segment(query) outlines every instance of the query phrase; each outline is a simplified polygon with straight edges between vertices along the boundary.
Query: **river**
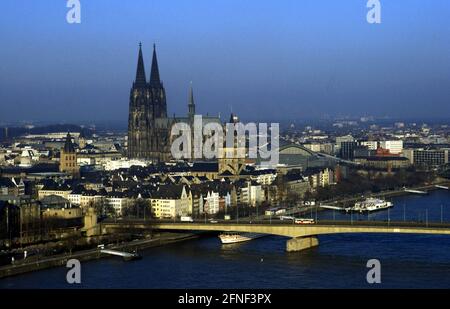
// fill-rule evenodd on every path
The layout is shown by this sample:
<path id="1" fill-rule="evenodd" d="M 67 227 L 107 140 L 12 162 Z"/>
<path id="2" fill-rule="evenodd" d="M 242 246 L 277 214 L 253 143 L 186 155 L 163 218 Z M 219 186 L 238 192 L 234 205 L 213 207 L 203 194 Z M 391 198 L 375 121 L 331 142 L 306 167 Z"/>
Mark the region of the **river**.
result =
<path id="1" fill-rule="evenodd" d="M 126 262 L 114 257 L 82 263 L 81 276 L 82 280 L 81 284 L 69 285 L 66 281 L 66 267 L 54 268 L 0 280 L 0 288 L 367 288 L 450 288 L 450 236 L 432 235 L 366 234 L 338 234 L 319 236 L 320 246 L 303 252 L 293 253 L 285 252 L 286 237 L 269 236 L 240 244 L 223 246 L 215 236 L 149 249 L 142 252 L 143 260 Z M 396 206 L 389 211 L 382 211 L 368 215 L 370 220 L 418 220 L 434 222 L 450 222 L 450 192 L 445 190 L 437 190 L 425 196 L 413 195 L 396 197 L 392 199 Z M 366 280 L 367 269 L 366 264 L 369 259 L 378 259 L 381 264 L 381 284 L 369 285 Z M 325 211 L 317 214 L 318 219 L 356 220 L 361 219 L 367 220 L 367 215 L 361 216 Z"/>

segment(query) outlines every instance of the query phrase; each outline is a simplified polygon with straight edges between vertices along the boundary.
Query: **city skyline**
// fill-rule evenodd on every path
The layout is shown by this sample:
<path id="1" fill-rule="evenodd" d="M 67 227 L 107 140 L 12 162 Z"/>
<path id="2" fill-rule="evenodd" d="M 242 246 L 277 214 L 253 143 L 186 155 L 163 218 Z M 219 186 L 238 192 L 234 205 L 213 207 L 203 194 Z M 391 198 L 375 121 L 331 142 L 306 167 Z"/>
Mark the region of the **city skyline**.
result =
<path id="1" fill-rule="evenodd" d="M 204 1 L 186 4 L 180 1 L 156 2 L 138 1 L 126 5 L 116 1 L 82 2 L 81 24 L 67 24 L 65 17 L 67 10 L 65 3 L 58 4 L 47 2 L 17 5 L 17 1 L 4 2 L 5 18 L 0 21 L 3 43 L 6 48 L 1 49 L 0 102 L 3 111 L 0 122 L 28 120 L 64 122 L 87 121 L 127 121 L 130 80 L 134 79 L 137 44 L 142 41 L 145 63 L 150 63 L 153 42 L 157 44 L 161 76 L 167 92 L 168 115 L 186 115 L 189 85 L 193 81 L 198 113 L 221 114 L 224 120 L 232 110 L 244 119 L 250 115 L 257 119 L 284 119 L 347 115 L 358 116 L 366 115 L 414 118 L 434 118 L 449 113 L 450 43 L 446 39 L 450 31 L 445 12 L 450 7 L 446 1 L 409 1 L 407 6 L 401 3 L 383 2 L 382 23 L 375 25 L 366 22 L 367 7 L 364 1 L 348 1 L 337 4 L 330 1 L 285 1 L 281 7 L 270 1 L 243 4 L 236 1 Z M 127 15 L 134 16 L 134 21 L 125 23 L 120 18 Z M 432 17 L 434 23 L 426 23 Z"/>
<path id="2" fill-rule="evenodd" d="M 142 298 L 142 304 L 189 304 L 199 306 L 250 304 L 294 305 L 324 302 L 335 305 L 337 294 L 304 296 L 303 289 L 339 289 L 339 299 L 349 302 L 344 289 L 414 289 L 413 302 L 417 303 L 417 289 L 450 288 L 450 243 L 450 4 L 449 0 L 130 0 L 67 0 L 55 1 L 3 0 L 1 5 L 0 38 L 0 291 L 6 291 L 1 303 L 25 302 L 31 308 L 40 302 L 63 304 L 69 300 L 72 306 L 120 304 L 131 306 Z M 88 288 L 93 300 L 75 293 Z M 362 299 L 385 299 L 370 294 Z"/>

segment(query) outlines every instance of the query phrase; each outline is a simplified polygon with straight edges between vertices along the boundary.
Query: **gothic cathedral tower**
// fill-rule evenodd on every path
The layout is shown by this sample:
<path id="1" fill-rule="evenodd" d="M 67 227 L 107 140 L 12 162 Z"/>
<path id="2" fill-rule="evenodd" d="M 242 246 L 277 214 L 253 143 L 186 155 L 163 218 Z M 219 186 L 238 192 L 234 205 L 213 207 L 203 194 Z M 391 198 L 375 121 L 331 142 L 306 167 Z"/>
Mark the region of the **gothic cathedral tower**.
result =
<path id="1" fill-rule="evenodd" d="M 135 81 L 133 83 L 130 93 L 128 128 L 128 158 L 146 159 L 158 161 L 166 160 L 168 156 L 168 147 L 167 143 L 168 137 L 168 124 L 166 98 L 165 90 L 160 79 L 155 45 L 154 44 L 150 79 L 147 84 L 141 44 L 139 44 L 139 48 L 137 68 Z"/>

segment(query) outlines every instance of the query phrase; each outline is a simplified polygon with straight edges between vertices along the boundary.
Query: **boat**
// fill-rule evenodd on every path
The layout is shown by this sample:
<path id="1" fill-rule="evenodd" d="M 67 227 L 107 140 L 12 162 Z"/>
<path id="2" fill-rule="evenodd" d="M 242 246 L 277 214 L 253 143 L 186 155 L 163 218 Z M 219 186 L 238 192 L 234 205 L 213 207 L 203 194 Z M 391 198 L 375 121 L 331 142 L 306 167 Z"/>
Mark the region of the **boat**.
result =
<path id="1" fill-rule="evenodd" d="M 266 234 L 255 233 L 235 232 L 227 232 L 219 235 L 219 239 L 221 240 L 222 244 L 230 244 L 244 242 L 259 238 L 266 236 L 268 235 Z"/>
<path id="2" fill-rule="evenodd" d="M 360 202 L 356 202 L 354 206 L 349 210 L 354 211 L 365 212 L 369 212 L 386 209 L 392 207 L 393 207 L 393 203 L 389 201 L 384 200 L 375 198 L 368 198 L 365 200 Z"/>
<path id="3" fill-rule="evenodd" d="M 142 259 L 142 256 L 136 251 L 131 253 L 130 254 L 123 257 L 124 260 L 127 261 L 131 261 L 138 260 Z"/>

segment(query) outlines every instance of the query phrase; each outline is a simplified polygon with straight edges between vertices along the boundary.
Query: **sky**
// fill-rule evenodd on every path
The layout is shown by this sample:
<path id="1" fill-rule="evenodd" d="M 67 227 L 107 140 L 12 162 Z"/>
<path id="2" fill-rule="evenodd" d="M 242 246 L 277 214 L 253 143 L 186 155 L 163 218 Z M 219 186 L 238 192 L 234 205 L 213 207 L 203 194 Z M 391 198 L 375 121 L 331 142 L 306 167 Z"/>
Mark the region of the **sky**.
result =
<path id="1" fill-rule="evenodd" d="M 94 121 L 127 121 L 130 88 L 135 75 L 139 42 L 142 42 L 147 76 L 150 72 L 152 45 L 156 43 L 161 77 L 165 85 L 169 115 L 185 115 L 187 111 L 188 88 L 192 80 L 198 113 L 228 117 L 231 111 L 248 120 L 275 119 L 296 119 L 346 115 L 357 116 L 367 115 L 397 117 L 440 117 L 450 115 L 450 0 L 381 0 L 381 24 L 369 24 L 366 19 L 368 9 L 366 0 L 137 0 L 130 1 L 110 0 L 81 0 L 81 24 L 68 24 L 66 0 L 2 0 L 0 7 L 0 123 L 16 121 L 48 121 L 59 122 Z"/>

